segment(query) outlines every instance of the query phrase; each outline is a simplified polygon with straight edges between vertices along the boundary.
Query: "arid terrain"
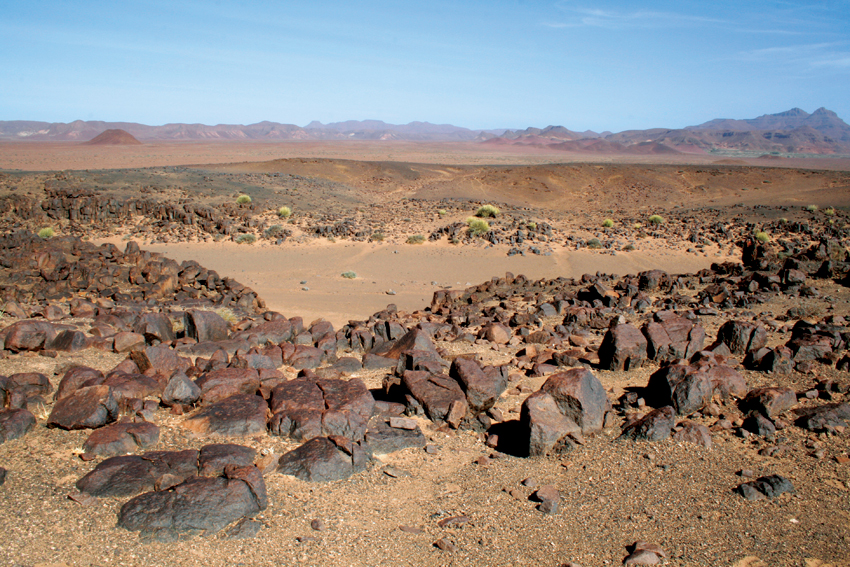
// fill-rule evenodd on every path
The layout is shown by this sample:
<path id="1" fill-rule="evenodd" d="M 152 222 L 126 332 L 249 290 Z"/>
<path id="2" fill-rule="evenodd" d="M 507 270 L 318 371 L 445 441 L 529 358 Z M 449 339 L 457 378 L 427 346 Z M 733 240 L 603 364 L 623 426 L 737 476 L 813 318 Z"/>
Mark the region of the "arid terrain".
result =
<path id="1" fill-rule="evenodd" d="M 0 526 L 0 563 L 12 565 L 572 565 L 663 564 L 689 566 L 848 566 L 850 554 L 850 160 L 843 158 L 724 157 L 706 154 L 594 155 L 551 150 L 548 146 L 465 142 L 255 141 L 85 145 L 67 142 L 0 142 L 0 347 Z"/>

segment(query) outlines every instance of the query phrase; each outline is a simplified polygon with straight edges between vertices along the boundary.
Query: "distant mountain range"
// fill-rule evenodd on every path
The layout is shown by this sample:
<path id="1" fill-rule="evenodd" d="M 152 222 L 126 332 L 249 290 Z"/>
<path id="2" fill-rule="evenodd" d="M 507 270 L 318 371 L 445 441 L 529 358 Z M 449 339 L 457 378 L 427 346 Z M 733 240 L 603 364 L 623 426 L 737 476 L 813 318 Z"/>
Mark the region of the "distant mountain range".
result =
<path id="1" fill-rule="evenodd" d="M 526 145 L 561 151 L 594 154 L 632 154 L 636 155 L 736 151 L 771 153 L 850 154 L 850 127 L 832 111 L 821 108 L 810 114 L 798 108 L 784 112 L 763 115 L 753 119 L 715 119 L 699 125 L 678 129 L 629 130 L 617 133 L 576 132 L 561 126 L 520 130 L 473 130 L 446 124 L 440 125 L 423 122 L 395 125 L 376 120 L 349 121 L 326 124 L 315 121 L 303 127 L 266 121 L 248 125 L 169 124 L 157 126 L 121 122 L 77 121 L 68 124 L 30 121 L 0 121 L 0 141 L 90 141 L 108 130 L 122 130 L 139 141 L 242 140 L 272 141 L 279 140 L 395 140 L 418 141 L 473 141 L 496 145 Z"/>
<path id="2" fill-rule="evenodd" d="M 665 129 L 633 130 L 616 133 L 574 132 L 560 126 L 550 126 L 544 129 L 534 128 L 518 131 L 507 131 L 503 135 L 486 140 L 487 144 L 516 144 L 540 146 L 552 149 L 585 153 L 650 154 L 665 153 L 704 153 L 714 151 L 740 151 L 770 153 L 850 154 L 850 126 L 829 109 L 821 108 L 810 114 L 797 107 L 788 111 L 745 120 L 717 119 L 702 124 L 681 129 Z"/>
<path id="3" fill-rule="evenodd" d="M 158 126 L 121 122 L 85 121 L 78 120 L 70 123 L 53 123 L 29 121 L 0 121 L 0 140 L 75 141 L 88 141 L 107 130 L 123 130 L 140 141 L 217 140 L 341 140 L 345 139 L 364 140 L 458 141 L 471 141 L 485 139 L 504 133 L 505 129 L 495 130 L 474 130 L 448 125 L 437 125 L 426 122 L 414 122 L 404 125 L 394 125 L 375 120 L 339 122 L 325 125 L 315 121 L 303 127 L 266 121 L 248 125 L 234 125 L 226 124 L 212 125 L 175 123 Z"/>

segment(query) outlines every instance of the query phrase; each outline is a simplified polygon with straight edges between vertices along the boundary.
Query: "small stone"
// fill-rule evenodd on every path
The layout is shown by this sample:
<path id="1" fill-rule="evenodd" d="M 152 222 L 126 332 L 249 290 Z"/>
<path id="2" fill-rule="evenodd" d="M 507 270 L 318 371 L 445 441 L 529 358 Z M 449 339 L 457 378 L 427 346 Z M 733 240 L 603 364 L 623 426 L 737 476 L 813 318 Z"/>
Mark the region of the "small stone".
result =
<path id="1" fill-rule="evenodd" d="M 624 559 L 623 564 L 626 565 L 657 565 L 661 563 L 659 556 L 653 552 L 648 550 L 636 550 Z"/>
<path id="2" fill-rule="evenodd" d="M 325 531 L 326 527 L 323 521 L 319 519 L 313 519 L 311 522 L 311 528 L 316 531 Z"/>
<path id="3" fill-rule="evenodd" d="M 83 492 L 76 492 L 68 495 L 68 498 L 79 504 L 84 506 L 88 506 L 93 504 L 97 502 L 97 498 L 87 493 Z"/>
<path id="4" fill-rule="evenodd" d="M 447 518 L 445 518 L 437 523 L 440 528 L 444 528 L 447 526 L 458 526 L 469 522 L 470 518 L 464 515 L 460 515 Z"/>
<path id="5" fill-rule="evenodd" d="M 389 425 L 391 428 L 409 430 L 415 430 L 417 427 L 417 422 L 414 420 L 409 418 L 395 417 L 391 417 L 389 420 Z"/>
<path id="6" fill-rule="evenodd" d="M 457 552 L 458 548 L 453 542 L 446 538 L 440 538 L 433 544 L 438 548 L 443 551 L 450 552 Z"/>
<path id="7" fill-rule="evenodd" d="M 435 454 L 439 451 L 439 447 L 435 445 L 431 444 L 429 444 L 425 446 L 425 452 L 429 454 Z"/>

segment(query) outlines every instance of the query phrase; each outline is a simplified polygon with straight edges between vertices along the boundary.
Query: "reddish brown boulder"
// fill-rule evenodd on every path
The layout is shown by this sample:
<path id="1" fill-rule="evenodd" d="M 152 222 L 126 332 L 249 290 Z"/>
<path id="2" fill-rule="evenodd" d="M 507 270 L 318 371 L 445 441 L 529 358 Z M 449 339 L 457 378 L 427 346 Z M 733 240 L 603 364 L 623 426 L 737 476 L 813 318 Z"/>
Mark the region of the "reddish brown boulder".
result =
<path id="1" fill-rule="evenodd" d="M 5 335 L 5 349 L 13 351 L 27 351 L 40 350 L 57 335 L 57 329 L 50 323 L 38 320 L 25 320 L 14 323 L 3 331 Z"/>
<path id="2" fill-rule="evenodd" d="M 135 350 L 144 349 L 146 344 L 145 337 L 141 334 L 133 332 L 119 332 L 114 335 L 113 340 L 113 348 L 116 353 L 125 353 Z"/>
<path id="3" fill-rule="evenodd" d="M 601 368 L 608 370 L 628 370 L 640 367 L 647 356 L 647 339 L 637 328 L 628 324 L 619 324 L 609 328 L 598 350 Z"/>
<path id="4" fill-rule="evenodd" d="M 753 390 L 749 392 L 743 401 L 743 405 L 750 410 L 756 411 L 770 418 L 778 417 L 778 416 L 794 407 L 797 403 L 797 399 L 794 391 L 788 388 L 778 387 L 765 387 Z"/>
<path id="5" fill-rule="evenodd" d="M 156 445 L 159 441 L 160 429 L 155 424 L 144 421 L 139 422 L 125 422 L 108 425 L 93 432 L 83 445 L 83 450 L 87 453 L 102 456 L 114 456 L 134 452 L 140 449 L 147 449 Z"/>
<path id="6" fill-rule="evenodd" d="M 264 432 L 267 424 L 269 408 L 264 399 L 256 395 L 235 395 L 207 406 L 184 421 L 184 427 L 199 434 L 218 434 L 228 436 L 246 436 Z"/>
<path id="7" fill-rule="evenodd" d="M 64 429 L 83 429 L 88 428 L 95 429 L 115 420 L 118 414 L 118 406 L 110 387 L 105 385 L 98 385 L 80 388 L 69 395 L 57 401 L 47 421 L 47 427 L 58 427 Z"/>
<path id="8" fill-rule="evenodd" d="M 105 378 L 102 372 L 95 369 L 83 366 L 76 366 L 67 370 L 59 384 L 53 399 L 58 401 L 68 396 L 81 387 L 101 384 Z"/>
<path id="9" fill-rule="evenodd" d="M 36 420 L 32 413 L 24 409 L 12 409 L 8 410 L 0 410 L 0 444 L 12 440 L 22 437 L 28 433 L 36 424 Z"/>
<path id="10" fill-rule="evenodd" d="M 201 392 L 201 399 L 204 404 L 214 403 L 237 394 L 255 394 L 259 390 L 260 382 L 257 370 L 250 368 L 224 368 L 205 373 L 195 381 Z"/>
<path id="11" fill-rule="evenodd" d="M 209 341 L 214 342 L 228 339 L 228 326 L 226 321 L 217 313 L 210 311 L 189 310 L 184 313 L 183 317 L 186 336 L 193 338 L 198 342 L 205 342 Z"/>

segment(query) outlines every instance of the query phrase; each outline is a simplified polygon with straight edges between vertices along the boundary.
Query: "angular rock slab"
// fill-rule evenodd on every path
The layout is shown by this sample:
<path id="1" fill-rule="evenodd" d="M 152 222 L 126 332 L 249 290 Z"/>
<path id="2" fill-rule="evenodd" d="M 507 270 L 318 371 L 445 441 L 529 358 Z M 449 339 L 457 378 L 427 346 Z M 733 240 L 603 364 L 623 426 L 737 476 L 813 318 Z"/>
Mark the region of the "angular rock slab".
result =
<path id="1" fill-rule="evenodd" d="M 816 432 L 833 430 L 837 427 L 850 427 L 850 406 L 846 403 L 836 403 L 834 404 L 829 404 L 801 412 L 800 418 L 796 421 L 796 425 L 805 429 Z"/>
<path id="2" fill-rule="evenodd" d="M 279 472 L 293 476 L 303 481 L 316 482 L 326 482 L 346 479 L 355 473 L 364 470 L 369 460 L 369 455 L 360 445 L 343 438 L 316 437 L 297 448 L 281 456 L 279 462 Z"/>
<path id="3" fill-rule="evenodd" d="M 0 410 L 0 444 L 22 437 L 32 430 L 36 424 L 36 420 L 33 414 L 27 410 L 23 409 L 12 409 L 8 410 Z"/>
<path id="4" fill-rule="evenodd" d="M 219 341 L 228 339 L 228 327 L 227 323 L 221 316 L 214 312 L 210 311 L 189 310 L 184 313 L 184 326 L 186 335 L 194 339 L 198 342 Z"/>
<path id="5" fill-rule="evenodd" d="M 235 395 L 205 407 L 184 421 L 184 427 L 199 434 L 218 434 L 228 436 L 246 436 L 262 432 L 266 430 L 269 409 L 267 403 L 262 397 L 255 395 Z"/>
<path id="6" fill-rule="evenodd" d="M 193 478 L 166 491 L 144 493 L 132 499 L 123 505 L 118 515 L 118 525 L 130 531 L 140 531 L 142 536 L 152 536 L 161 537 L 188 531 L 201 530 L 208 532 L 217 532 L 234 522 L 253 516 L 267 507 L 266 489 L 262 476 L 256 467 L 233 467 L 225 469 L 225 476 L 213 478 L 199 477 Z"/>
<path id="7" fill-rule="evenodd" d="M 69 395 L 57 401 L 47 421 L 47 426 L 69 430 L 90 428 L 95 429 L 115 420 L 118 414 L 119 409 L 110 387 L 106 385 L 97 385 L 78 389 Z"/>
<path id="8" fill-rule="evenodd" d="M 414 429 L 404 429 L 391 427 L 388 418 L 377 416 L 369 420 L 365 438 L 365 443 L 372 454 L 388 454 L 408 448 L 424 448 L 428 441 L 417 424 Z"/>
<path id="9" fill-rule="evenodd" d="M 743 402 L 744 407 L 763 414 L 767 417 L 773 418 L 778 416 L 794 407 L 797 403 L 797 399 L 794 391 L 788 388 L 778 387 L 766 387 L 753 390 L 749 392 Z"/>
<path id="10" fill-rule="evenodd" d="M 560 412 L 577 424 L 585 434 L 598 432 L 604 428 L 605 413 L 611 410 L 611 404 L 603 386 L 591 371 L 585 368 L 575 368 L 550 376 L 542 386 L 541 390 L 550 394 L 557 404 Z"/>
<path id="11" fill-rule="evenodd" d="M 159 443 L 160 429 L 157 425 L 146 421 L 141 422 L 131 422 L 117 423 L 98 429 L 92 433 L 83 445 L 83 450 L 87 453 L 106 457 L 130 453 L 140 449 L 148 449 Z"/>
<path id="12" fill-rule="evenodd" d="M 601 368 L 608 370 L 628 370 L 640 367 L 643 362 L 647 357 L 647 339 L 637 328 L 628 324 L 620 324 L 610 328 L 606 333 L 600 346 L 598 352 Z"/>
<path id="13" fill-rule="evenodd" d="M 507 376 L 501 373 L 494 372 L 487 374 L 476 361 L 464 358 L 456 358 L 453 362 L 450 369 L 450 376 L 458 382 L 464 391 L 470 410 L 474 416 L 488 410 L 493 407 L 507 386 Z"/>
<path id="14" fill-rule="evenodd" d="M 622 439 L 627 439 L 651 441 L 660 441 L 669 438 L 675 423 L 676 410 L 671 406 L 666 406 L 650 412 L 642 418 L 626 426 L 619 438 Z"/>
<path id="15" fill-rule="evenodd" d="M 433 421 L 444 421 L 449 417 L 453 406 L 462 408 L 465 415 L 467 402 L 464 392 L 456 381 L 444 375 L 433 374 L 426 371 L 407 371 L 403 373 L 402 382 L 409 392 L 411 397 L 423 407 L 429 418 Z M 458 421 L 464 417 L 460 415 Z"/>
<path id="16" fill-rule="evenodd" d="M 748 500 L 759 500 L 767 498 L 774 498 L 786 492 L 794 492 L 793 484 L 785 477 L 778 475 L 771 475 L 761 477 L 753 481 L 742 484 L 735 488 L 735 491 Z"/>

